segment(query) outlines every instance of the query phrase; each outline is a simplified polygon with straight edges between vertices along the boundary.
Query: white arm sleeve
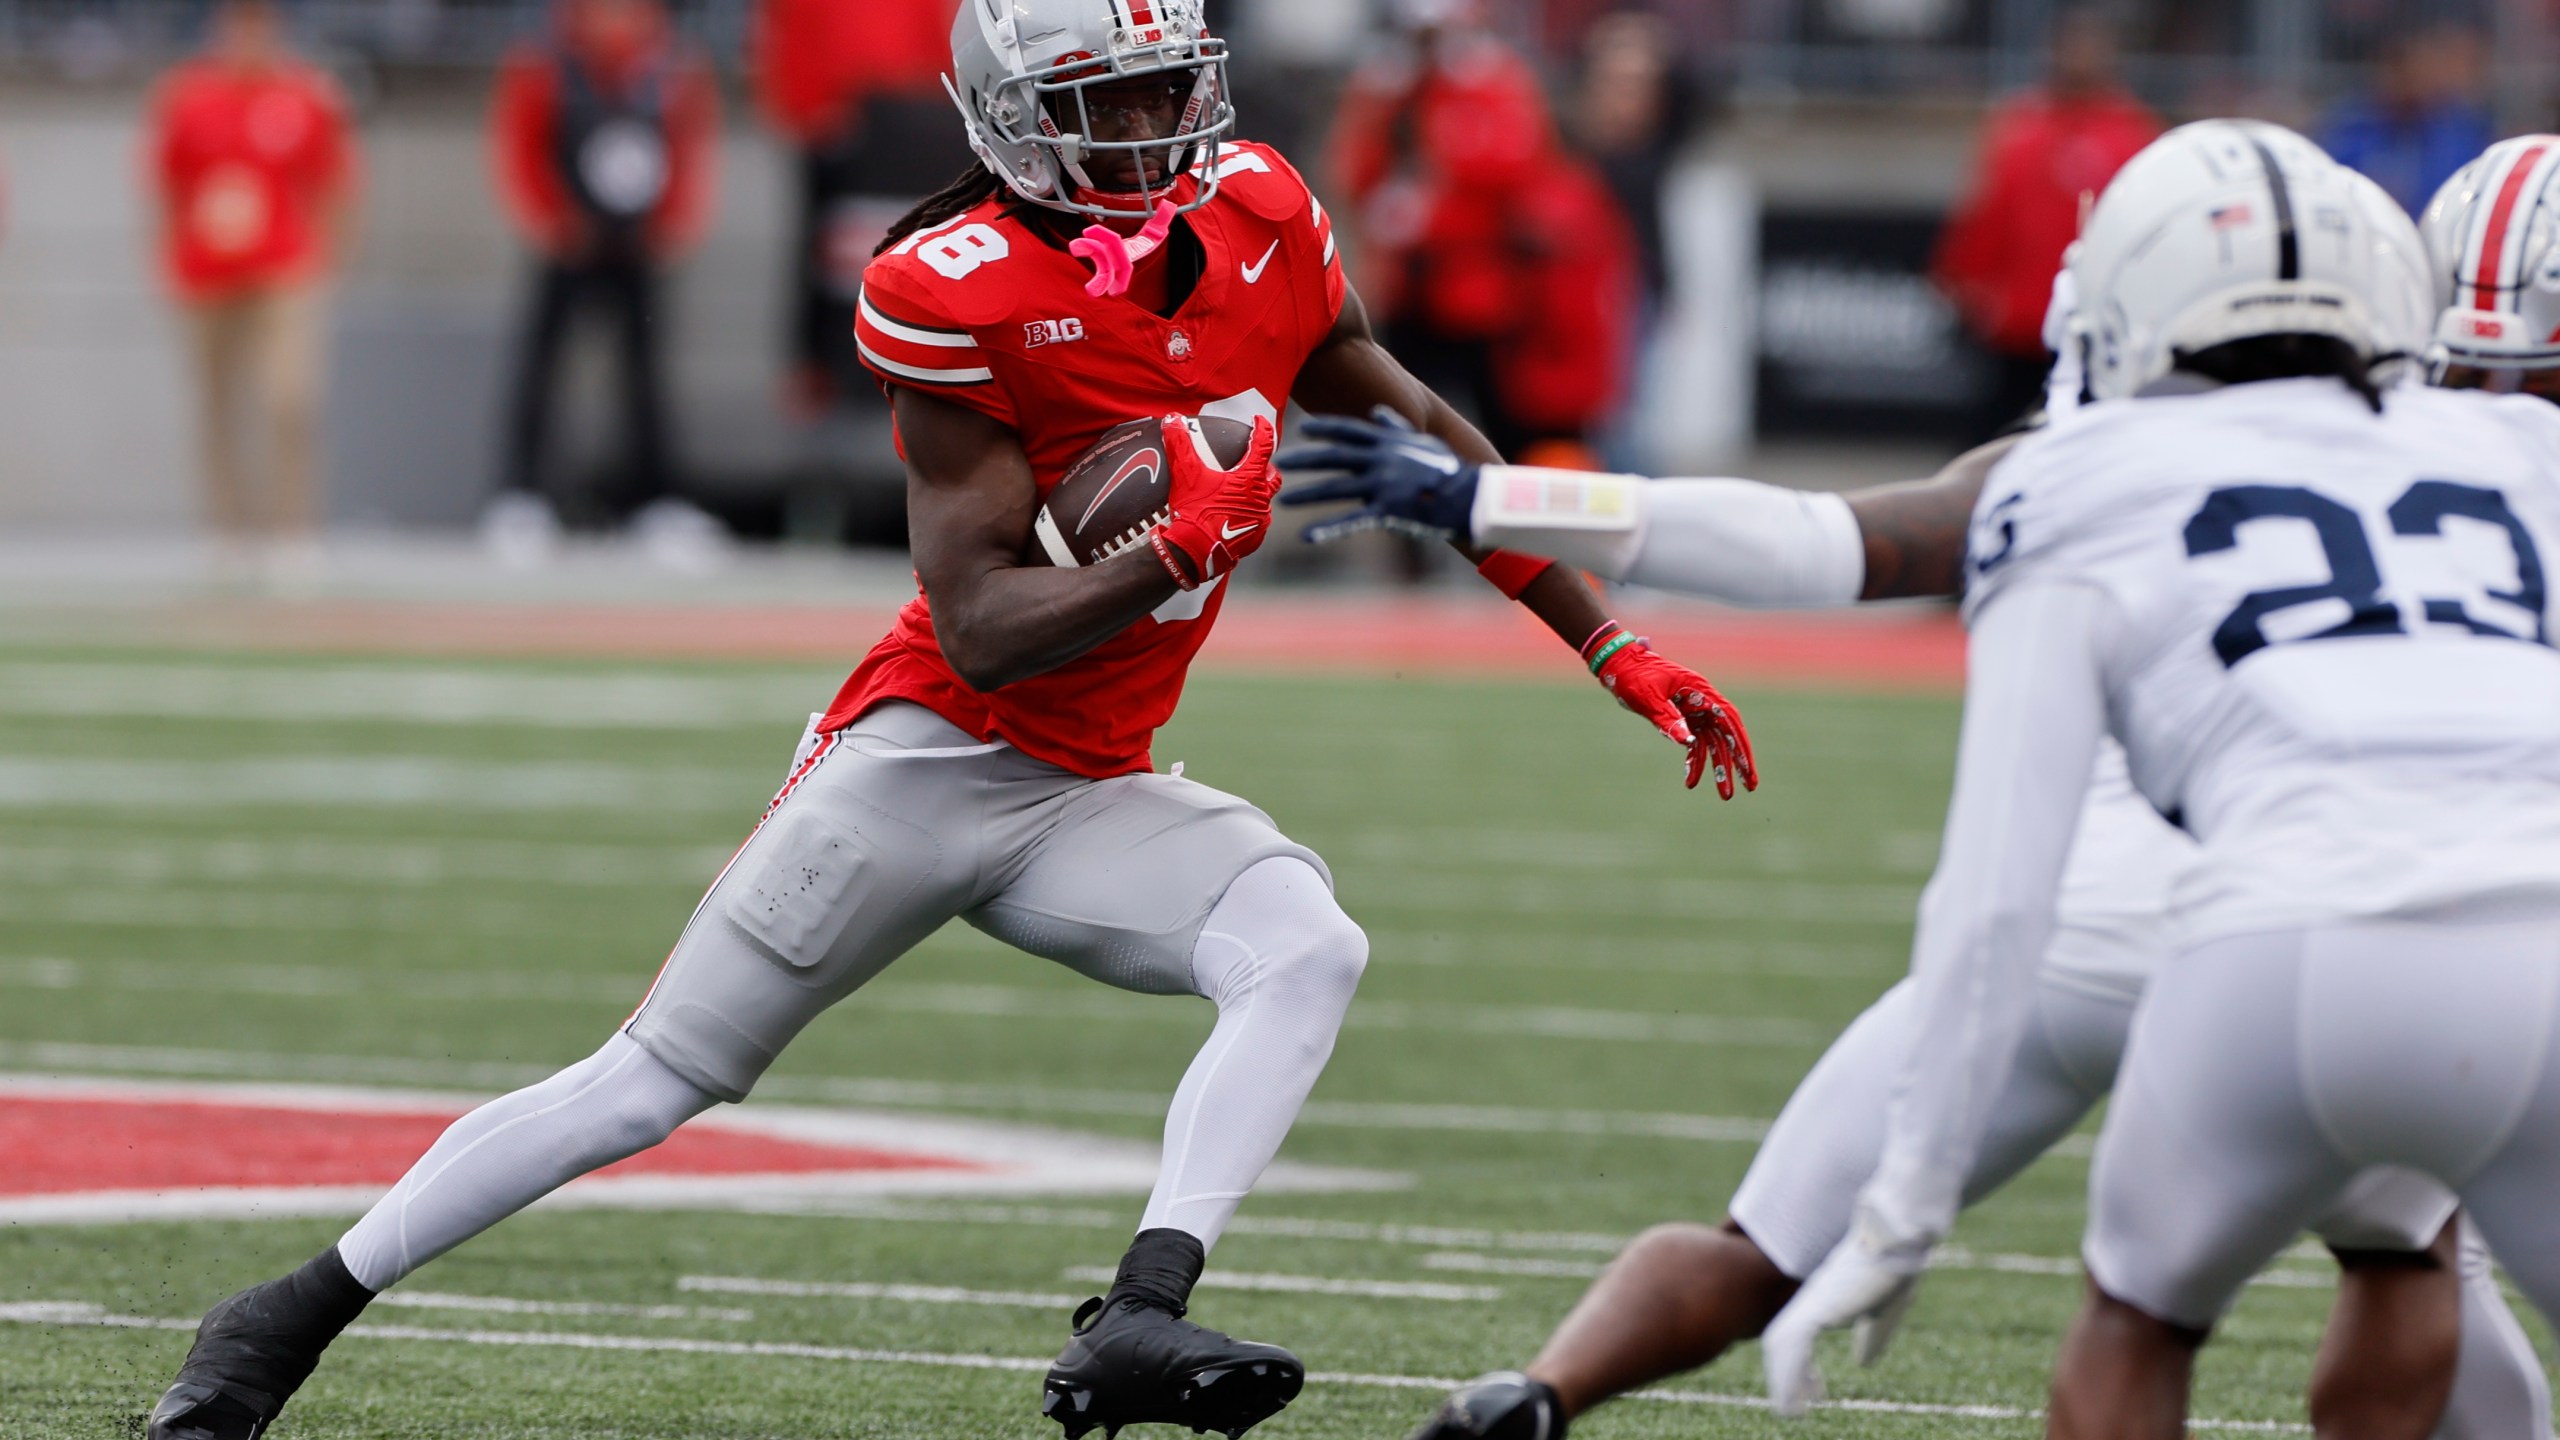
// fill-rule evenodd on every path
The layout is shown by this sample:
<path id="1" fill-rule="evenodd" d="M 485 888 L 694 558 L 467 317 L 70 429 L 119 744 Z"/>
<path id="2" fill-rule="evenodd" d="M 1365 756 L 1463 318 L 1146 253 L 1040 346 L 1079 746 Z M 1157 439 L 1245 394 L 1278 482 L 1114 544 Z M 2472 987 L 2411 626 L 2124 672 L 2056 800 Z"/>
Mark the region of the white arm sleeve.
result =
<path id="1" fill-rule="evenodd" d="M 2088 586 L 2061 582 L 2023 585 L 1994 599 L 1974 620 L 1956 780 L 1938 868 L 1921 901 L 1912 970 L 1921 1012 L 1911 1031 L 1920 1041 L 1906 1058 L 1890 1103 L 1886 1150 L 1857 1207 L 1862 1228 L 1890 1243 L 1932 1243 L 1951 1229 L 1994 1102 L 2007 1083 L 2029 1019 L 2037 967 L 2053 931 L 2057 891 L 2106 721 L 2098 643 L 2110 602 Z"/>
<path id="2" fill-rule="evenodd" d="M 1853 604 L 1864 584 L 1864 538 L 1846 498 L 1735 479 L 1644 479 L 1510 466 L 1486 466 L 1480 476 L 1472 529 L 1477 544 L 1544 556 L 1618 580 L 1759 608 L 1815 608 Z"/>

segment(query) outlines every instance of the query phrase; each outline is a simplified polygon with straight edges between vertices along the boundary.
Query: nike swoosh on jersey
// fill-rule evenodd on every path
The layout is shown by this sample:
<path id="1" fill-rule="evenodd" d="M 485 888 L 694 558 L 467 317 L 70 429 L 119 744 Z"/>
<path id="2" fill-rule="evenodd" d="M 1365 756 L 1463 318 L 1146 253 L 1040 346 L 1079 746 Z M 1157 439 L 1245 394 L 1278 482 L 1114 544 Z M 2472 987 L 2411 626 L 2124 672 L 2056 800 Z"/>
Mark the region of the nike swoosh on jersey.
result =
<path id="1" fill-rule="evenodd" d="M 1248 285 L 1258 284 L 1270 261 L 1275 253 L 1279 242 L 1275 239 L 1260 259 L 1253 263 L 1242 267 L 1242 275 Z"/>
<path id="2" fill-rule="evenodd" d="M 1221 541 L 1228 541 L 1250 533 L 1259 528 L 1257 524 L 1249 524 L 1240 528 L 1225 525 L 1221 526 Z"/>

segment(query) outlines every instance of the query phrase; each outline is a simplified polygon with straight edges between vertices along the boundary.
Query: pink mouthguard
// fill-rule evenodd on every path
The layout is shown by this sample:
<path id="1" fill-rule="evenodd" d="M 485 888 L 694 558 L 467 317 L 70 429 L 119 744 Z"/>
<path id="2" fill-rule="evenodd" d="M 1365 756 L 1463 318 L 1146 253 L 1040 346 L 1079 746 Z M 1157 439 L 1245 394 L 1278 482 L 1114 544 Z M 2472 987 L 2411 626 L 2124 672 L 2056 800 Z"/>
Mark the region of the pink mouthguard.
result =
<path id="1" fill-rule="evenodd" d="M 1088 227 L 1081 237 L 1068 245 L 1070 254 L 1092 263 L 1096 272 L 1085 287 L 1090 297 L 1125 295 L 1130 286 L 1136 264 L 1155 252 L 1165 242 L 1178 209 L 1172 200 L 1161 201 L 1152 217 L 1138 235 L 1130 239 L 1099 223 Z"/>

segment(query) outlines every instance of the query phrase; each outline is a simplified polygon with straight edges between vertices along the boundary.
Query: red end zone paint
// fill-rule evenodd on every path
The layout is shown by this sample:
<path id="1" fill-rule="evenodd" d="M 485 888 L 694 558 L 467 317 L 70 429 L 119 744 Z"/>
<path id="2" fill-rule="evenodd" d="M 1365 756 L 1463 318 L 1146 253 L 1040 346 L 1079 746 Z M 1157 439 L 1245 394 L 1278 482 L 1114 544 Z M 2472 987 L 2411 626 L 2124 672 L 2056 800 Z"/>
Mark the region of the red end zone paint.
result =
<path id="1" fill-rule="evenodd" d="M 138 638 L 195 648 L 371 655 L 539 656 L 836 662 L 849 669 L 892 625 L 889 607 L 666 607 L 482 606 L 440 604 L 211 602 L 147 619 Z M 1209 670 L 1280 669 L 1427 675 L 1491 675 L 1587 682 L 1566 645 L 1487 587 L 1481 596 L 1277 595 L 1244 589 L 1228 606 L 1199 663 Z M 1952 692 L 1964 683 L 1964 635 L 1950 611 L 1897 609 L 1807 614 L 1770 614 L 1685 606 L 1621 610 L 1620 617 L 1668 654 L 1720 681 L 1860 690 Z"/>
<path id="2" fill-rule="evenodd" d="M 462 1111 L 351 1112 L 210 1103 L 0 1095 L 0 1196 L 191 1188 L 363 1185 L 390 1186 Z M 598 1172 L 600 1177 L 769 1175 L 893 1171 L 980 1171 L 990 1167 L 941 1156 L 819 1144 L 717 1129 L 687 1129 L 650 1151 Z"/>

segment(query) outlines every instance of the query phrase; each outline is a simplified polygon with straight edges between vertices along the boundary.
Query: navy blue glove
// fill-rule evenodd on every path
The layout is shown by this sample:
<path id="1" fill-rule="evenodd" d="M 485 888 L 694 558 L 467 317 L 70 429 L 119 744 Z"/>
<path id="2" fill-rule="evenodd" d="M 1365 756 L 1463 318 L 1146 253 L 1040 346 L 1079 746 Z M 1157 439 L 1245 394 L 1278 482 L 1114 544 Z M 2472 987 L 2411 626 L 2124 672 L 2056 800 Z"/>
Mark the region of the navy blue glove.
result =
<path id="1" fill-rule="evenodd" d="M 1283 471 L 1339 471 L 1339 478 L 1288 489 L 1279 498 L 1283 506 L 1303 506 L 1352 500 L 1362 502 L 1362 508 L 1309 528 L 1303 537 L 1310 543 L 1324 543 L 1368 529 L 1385 528 L 1432 540 L 1468 540 L 1480 466 L 1461 461 L 1441 439 L 1419 432 L 1392 408 L 1380 405 L 1369 422 L 1343 416 L 1317 416 L 1305 421 L 1300 433 L 1322 443 L 1294 444 L 1275 459 Z"/>

